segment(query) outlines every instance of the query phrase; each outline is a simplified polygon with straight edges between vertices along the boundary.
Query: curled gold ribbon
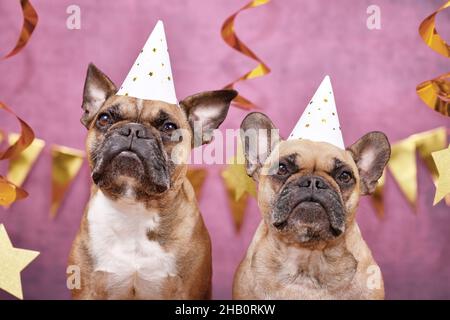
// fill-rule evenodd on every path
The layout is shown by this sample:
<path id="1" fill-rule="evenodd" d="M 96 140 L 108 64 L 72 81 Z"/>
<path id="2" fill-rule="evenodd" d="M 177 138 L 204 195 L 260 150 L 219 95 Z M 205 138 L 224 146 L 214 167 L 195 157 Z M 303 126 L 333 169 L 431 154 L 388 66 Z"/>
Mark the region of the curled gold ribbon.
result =
<path id="1" fill-rule="evenodd" d="M 446 116 L 450 116 L 450 73 L 447 73 L 436 78 L 423 82 L 416 87 L 416 91 L 418 95 L 423 101 L 427 105 L 432 109 Z M 445 57 L 450 58 L 450 47 L 441 37 L 437 31 L 435 25 L 435 19 L 437 14 L 450 6 L 450 0 L 443 5 L 424 20 L 419 27 L 419 33 L 424 41 L 431 49 Z"/>
<path id="2" fill-rule="evenodd" d="M 19 122 L 21 126 L 21 134 L 15 143 L 12 144 L 3 151 L 0 151 L 0 160 L 10 159 L 16 157 L 32 143 L 34 139 L 34 134 L 32 130 L 27 123 L 20 118 L 4 103 L 0 102 L 0 109 L 2 109 L 16 117 Z M 20 187 L 9 181 L 0 175 L 0 205 L 5 206 L 9 206 L 13 202 L 24 198 L 28 195 L 26 191 L 20 188 Z"/>
<path id="3" fill-rule="evenodd" d="M 3 58 L 5 59 L 15 55 L 26 46 L 38 22 L 38 16 L 36 11 L 31 4 L 29 0 L 21 0 L 20 2 L 22 10 L 23 16 L 23 23 L 19 38 L 16 43 L 15 47 L 5 56 Z"/>
<path id="4" fill-rule="evenodd" d="M 450 57 L 450 47 L 441 37 L 437 31 L 435 27 L 435 19 L 437 14 L 442 11 L 449 7 L 450 7 L 450 1 L 448 1 L 429 16 L 420 24 L 419 29 L 419 33 L 426 44 L 432 49 L 442 55 L 446 57 Z"/>
<path id="5" fill-rule="evenodd" d="M 7 106 L 7 105 L 0 101 L 0 109 L 2 109 L 16 117 L 20 124 L 21 128 L 21 134 L 15 143 L 11 145 L 5 150 L 0 152 L 0 160 L 9 159 L 18 155 L 19 154 L 32 143 L 34 139 L 34 135 L 33 131 L 29 125 L 15 114 L 12 109 Z"/>
<path id="6" fill-rule="evenodd" d="M 237 51 L 254 60 L 259 63 L 256 67 L 242 76 L 225 86 L 224 89 L 233 89 L 235 84 L 238 82 L 263 76 L 269 73 L 270 71 L 269 67 L 248 48 L 237 36 L 234 29 L 234 25 L 235 19 L 239 13 L 250 8 L 254 8 L 270 2 L 270 0 L 253 0 L 226 19 L 221 28 L 221 35 L 224 41 L 231 47 Z M 234 104 L 239 107 L 245 109 L 251 109 L 256 107 L 251 101 L 239 94 L 233 101 Z"/>
<path id="7" fill-rule="evenodd" d="M 0 205 L 3 206 L 7 207 L 8 206 L 12 203 L 18 200 L 20 200 L 27 197 L 29 195 L 26 191 L 0 176 Z"/>

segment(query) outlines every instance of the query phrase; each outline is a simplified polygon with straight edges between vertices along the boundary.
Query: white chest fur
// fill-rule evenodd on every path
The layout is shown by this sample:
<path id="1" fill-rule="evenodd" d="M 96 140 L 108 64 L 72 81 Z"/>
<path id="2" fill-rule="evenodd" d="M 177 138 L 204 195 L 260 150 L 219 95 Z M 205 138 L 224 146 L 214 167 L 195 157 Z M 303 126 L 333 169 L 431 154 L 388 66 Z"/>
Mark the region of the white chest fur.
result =
<path id="1" fill-rule="evenodd" d="M 156 286 L 164 278 L 176 275 L 176 262 L 173 254 L 164 250 L 158 242 L 148 240 L 147 233 L 152 230 L 157 230 L 159 223 L 159 217 L 158 212 L 145 209 L 142 205 L 131 202 L 112 201 L 99 190 L 91 201 L 88 213 L 89 230 L 91 245 L 91 253 L 94 259 L 94 271 L 107 272 L 110 276 L 109 286 L 125 289 L 138 283 L 149 282 Z"/>

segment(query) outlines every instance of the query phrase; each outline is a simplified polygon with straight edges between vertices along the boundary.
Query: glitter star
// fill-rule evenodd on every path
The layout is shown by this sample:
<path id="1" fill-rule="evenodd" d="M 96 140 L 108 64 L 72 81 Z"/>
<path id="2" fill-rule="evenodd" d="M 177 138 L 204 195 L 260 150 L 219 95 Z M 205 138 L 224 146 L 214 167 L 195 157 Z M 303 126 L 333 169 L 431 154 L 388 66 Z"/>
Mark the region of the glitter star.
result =
<path id="1" fill-rule="evenodd" d="M 23 299 L 22 287 L 20 273 L 28 265 L 39 255 L 40 252 L 16 248 L 13 247 L 3 224 L 0 224 L 0 288 L 20 299 Z"/>
<path id="2" fill-rule="evenodd" d="M 240 200 L 242 196 L 248 193 L 253 196 L 256 196 L 256 189 L 254 181 L 247 175 L 245 167 L 243 164 L 244 160 L 242 159 L 243 155 L 238 154 L 238 155 L 230 159 L 226 169 L 222 172 L 222 176 L 225 181 L 226 185 L 230 187 L 234 192 L 234 200 L 236 201 Z"/>
<path id="3" fill-rule="evenodd" d="M 436 192 L 433 205 L 435 205 L 439 202 L 448 194 L 450 194 L 450 169 L 449 165 L 450 161 L 450 145 L 449 148 L 432 153 L 432 156 L 438 171 L 439 175 L 436 188 Z"/>

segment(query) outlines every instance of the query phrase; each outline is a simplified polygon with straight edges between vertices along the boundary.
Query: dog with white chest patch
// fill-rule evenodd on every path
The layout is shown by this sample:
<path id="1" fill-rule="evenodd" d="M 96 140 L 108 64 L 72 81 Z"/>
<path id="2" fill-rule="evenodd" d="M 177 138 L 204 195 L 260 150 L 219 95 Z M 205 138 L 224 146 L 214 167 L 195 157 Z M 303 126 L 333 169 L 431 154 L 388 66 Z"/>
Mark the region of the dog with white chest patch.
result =
<path id="1" fill-rule="evenodd" d="M 224 90 L 205 92 L 191 96 L 181 101 L 178 105 L 156 100 L 144 100 L 116 94 L 117 90 L 112 81 L 91 63 L 88 69 L 84 89 L 82 122 L 88 129 L 86 148 L 93 181 L 91 196 L 70 254 L 69 265 L 79 266 L 81 273 L 81 288 L 71 290 L 74 299 L 208 299 L 211 294 L 211 249 L 210 238 L 199 211 L 192 186 L 186 177 L 188 155 L 195 142 L 206 143 L 211 141 L 212 133 L 225 119 L 231 100 L 238 94 L 232 90 Z M 193 130 L 194 123 L 198 123 L 204 134 Z M 174 139 L 174 135 L 180 130 L 185 133 Z M 176 162 L 172 154 L 177 154 Z"/>
<path id="2" fill-rule="evenodd" d="M 385 134 L 371 131 L 345 150 L 329 143 L 302 139 L 281 140 L 271 120 L 263 113 L 250 113 L 241 124 L 241 136 L 245 151 L 247 173 L 258 182 L 258 203 L 263 218 L 248 250 L 235 275 L 232 298 L 239 299 L 382 299 L 384 295 L 383 280 L 379 268 L 361 234 L 355 219 L 356 211 L 360 196 L 372 193 L 390 157 L 390 146 Z M 256 138 L 250 140 L 248 132 L 253 132 Z"/>

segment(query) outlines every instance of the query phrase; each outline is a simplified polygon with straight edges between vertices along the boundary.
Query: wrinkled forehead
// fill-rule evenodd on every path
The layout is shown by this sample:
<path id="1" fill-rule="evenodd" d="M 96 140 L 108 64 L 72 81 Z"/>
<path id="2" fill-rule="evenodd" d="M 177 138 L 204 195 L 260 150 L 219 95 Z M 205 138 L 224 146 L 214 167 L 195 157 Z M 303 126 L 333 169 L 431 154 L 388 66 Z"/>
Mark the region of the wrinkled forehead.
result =
<path id="1" fill-rule="evenodd" d="M 114 95 L 108 99 L 99 112 L 110 112 L 117 113 L 122 117 L 128 119 L 154 120 L 158 118 L 166 118 L 180 123 L 186 120 L 185 114 L 179 106 L 175 104 L 172 104 L 161 101 L 151 100 L 145 100 L 132 97 Z"/>
<path id="2" fill-rule="evenodd" d="M 278 156 L 279 161 L 287 159 L 296 163 L 301 168 L 313 168 L 317 170 L 328 171 L 332 170 L 335 166 L 337 162 L 348 165 L 353 169 L 356 170 L 356 165 L 350 153 L 326 142 L 316 142 L 304 139 L 297 139 L 295 140 L 281 141 L 271 154 L 269 160 L 272 164 Z"/>

